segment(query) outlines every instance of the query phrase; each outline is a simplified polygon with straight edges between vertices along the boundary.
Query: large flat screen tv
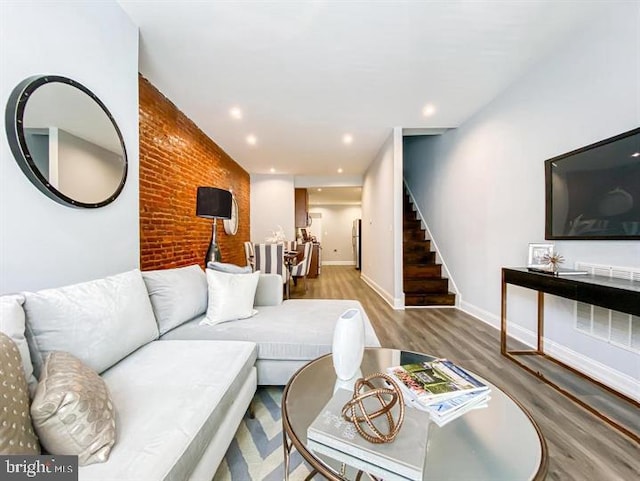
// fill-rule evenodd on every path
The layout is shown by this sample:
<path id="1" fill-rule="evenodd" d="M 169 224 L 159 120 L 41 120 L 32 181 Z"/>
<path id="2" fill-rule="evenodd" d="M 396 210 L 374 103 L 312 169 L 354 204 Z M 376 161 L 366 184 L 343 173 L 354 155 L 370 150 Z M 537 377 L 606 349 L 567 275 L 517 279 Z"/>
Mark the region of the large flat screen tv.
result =
<path id="1" fill-rule="evenodd" d="M 546 199 L 546 215 L 545 238 L 550 240 L 559 239 L 585 239 L 640 240 L 640 127 L 633 130 L 545 161 Z"/>

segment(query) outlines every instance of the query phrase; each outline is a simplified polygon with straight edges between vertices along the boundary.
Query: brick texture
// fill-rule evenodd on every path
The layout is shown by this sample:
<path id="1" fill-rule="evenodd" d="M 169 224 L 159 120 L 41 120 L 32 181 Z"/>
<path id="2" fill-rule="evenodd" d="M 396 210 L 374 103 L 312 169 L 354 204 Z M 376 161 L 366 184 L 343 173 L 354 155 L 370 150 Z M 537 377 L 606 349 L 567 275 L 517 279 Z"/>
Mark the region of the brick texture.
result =
<path id="1" fill-rule="evenodd" d="M 140 188 L 140 250 L 142 270 L 160 269 L 190 265 L 196 263 L 204 267 L 204 258 L 210 241 L 212 220 L 195 217 L 197 186 L 209 186 L 232 190 L 237 200 L 239 208 L 239 231 L 234 237 L 224 233 L 223 220 L 218 220 L 217 240 L 220 247 L 223 261 L 245 265 L 243 242 L 249 240 L 249 205 L 250 183 L 249 174 L 241 167 L 146 79 L 140 75 L 139 80 Z"/>

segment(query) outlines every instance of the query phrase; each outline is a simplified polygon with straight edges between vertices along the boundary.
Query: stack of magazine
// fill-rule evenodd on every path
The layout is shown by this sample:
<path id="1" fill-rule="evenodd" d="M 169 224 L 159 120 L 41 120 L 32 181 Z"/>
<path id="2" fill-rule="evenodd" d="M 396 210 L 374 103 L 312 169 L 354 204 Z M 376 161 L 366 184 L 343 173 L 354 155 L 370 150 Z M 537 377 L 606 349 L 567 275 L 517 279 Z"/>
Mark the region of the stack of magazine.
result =
<path id="1" fill-rule="evenodd" d="M 352 398 L 353 393 L 339 388 L 307 430 L 307 447 L 317 455 L 324 456 L 350 467 L 346 470 L 361 470 L 386 481 L 422 480 L 425 463 L 429 423 L 429 415 L 423 411 L 407 409 L 401 429 L 393 442 L 380 444 L 371 443 L 360 436 L 352 423 L 345 420 L 341 414 L 342 407 Z M 374 398 L 370 397 L 363 400 L 367 413 L 381 408 Z M 388 431 L 385 415 L 372 419 L 373 424 L 383 432 Z M 397 413 L 397 407 L 392 411 Z"/>
<path id="2" fill-rule="evenodd" d="M 430 417 L 438 426 L 442 426 L 472 409 L 487 407 L 490 391 L 487 385 L 450 361 L 443 359 L 437 359 L 433 361 L 416 364 L 409 364 L 387 368 L 388 372 L 397 382 L 403 393 L 407 405 L 429 413 Z"/>

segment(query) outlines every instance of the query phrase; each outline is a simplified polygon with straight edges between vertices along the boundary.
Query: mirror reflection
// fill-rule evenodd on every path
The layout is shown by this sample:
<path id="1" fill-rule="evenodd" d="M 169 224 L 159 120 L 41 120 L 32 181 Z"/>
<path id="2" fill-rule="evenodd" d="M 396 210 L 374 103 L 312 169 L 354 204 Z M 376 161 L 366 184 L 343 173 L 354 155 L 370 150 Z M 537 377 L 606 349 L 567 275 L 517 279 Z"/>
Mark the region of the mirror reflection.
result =
<path id="1" fill-rule="evenodd" d="M 70 80 L 58 77 L 64 80 L 50 80 L 39 85 L 33 82 L 21 94 L 16 116 L 18 142 L 24 158 L 17 160 L 25 162 L 31 172 L 25 172 L 34 183 L 49 196 L 64 204 L 83 207 L 99 207 L 113 201 L 124 185 L 127 167 L 126 154 L 120 133 L 107 110 L 89 90 Z"/>

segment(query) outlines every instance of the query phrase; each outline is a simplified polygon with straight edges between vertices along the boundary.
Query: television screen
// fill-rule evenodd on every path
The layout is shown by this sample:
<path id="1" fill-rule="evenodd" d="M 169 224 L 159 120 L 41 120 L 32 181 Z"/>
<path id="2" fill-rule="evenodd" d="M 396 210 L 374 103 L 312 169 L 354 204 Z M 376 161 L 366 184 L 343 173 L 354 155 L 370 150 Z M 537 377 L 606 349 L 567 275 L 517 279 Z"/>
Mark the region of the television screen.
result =
<path id="1" fill-rule="evenodd" d="M 546 239 L 640 239 L 640 128 L 550 159 L 545 162 L 546 192 Z"/>

